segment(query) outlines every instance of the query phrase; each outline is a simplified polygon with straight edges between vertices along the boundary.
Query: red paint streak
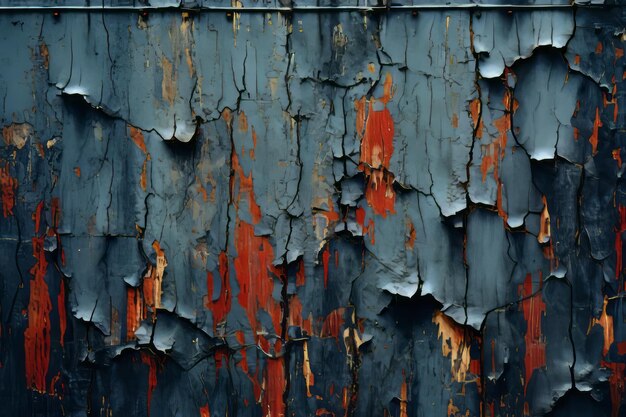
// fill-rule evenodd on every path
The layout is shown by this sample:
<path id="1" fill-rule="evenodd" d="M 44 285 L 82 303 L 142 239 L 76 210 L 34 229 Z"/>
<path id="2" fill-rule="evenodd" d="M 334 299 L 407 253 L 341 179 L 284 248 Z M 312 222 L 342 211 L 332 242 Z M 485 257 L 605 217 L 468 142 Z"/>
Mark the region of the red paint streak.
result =
<path id="1" fill-rule="evenodd" d="M 329 267 L 330 251 L 328 246 L 327 245 L 322 254 L 322 258 L 324 271 L 324 286 L 325 290 L 327 288 L 329 272 Z"/>
<path id="2" fill-rule="evenodd" d="M 146 316 L 146 308 L 142 298 L 140 290 L 138 288 L 130 287 L 127 290 L 127 300 L 126 323 L 126 340 L 129 341 L 135 339 L 135 332 L 139 327 L 141 322 Z"/>
<path id="3" fill-rule="evenodd" d="M 60 283 L 60 288 L 59 293 L 57 297 L 57 306 L 59 318 L 60 336 L 60 343 L 61 347 L 64 347 L 64 338 L 67 326 L 66 310 L 65 303 L 65 285 L 62 280 Z"/>
<path id="4" fill-rule="evenodd" d="M 335 339 L 339 339 L 340 330 L 344 324 L 344 320 L 345 308 L 338 308 L 327 315 L 322 326 L 320 337 L 334 337 Z"/>
<path id="5" fill-rule="evenodd" d="M 199 408 L 200 416 L 201 417 L 210 417 L 209 407 L 208 404 L 207 404 Z"/>
<path id="6" fill-rule="evenodd" d="M 393 140 L 394 134 L 394 124 L 392 116 L 386 106 L 393 96 L 393 86 L 391 74 L 387 74 L 384 83 L 384 92 L 382 97 L 368 99 L 364 97 L 354 102 L 357 113 L 356 124 L 357 135 L 361 143 L 360 169 L 365 173 L 367 180 L 366 199 L 376 214 L 386 216 L 387 212 L 394 213 L 395 193 L 392 186 L 395 177 L 388 171 L 394 148 Z M 383 108 L 379 110 L 374 109 L 381 105 L 377 103 L 382 103 Z"/>
<path id="7" fill-rule="evenodd" d="M 221 252 L 219 256 L 219 272 L 221 283 L 220 294 L 217 300 L 213 300 L 213 274 L 210 272 L 207 273 L 207 297 L 205 306 L 213 313 L 213 319 L 214 331 L 218 324 L 222 322 L 230 311 L 232 302 L 231 293 L 229 267 L 227 254 L 225 252 Z"/>
<path id="8" fill-rule="evenodd" d="M 147 403 L 147 411 L 148 417 L 150 414 L 150 409 L 152 397 L 154 391 L 157 385 L 157 363 L 155 357 L 147 353 L 142 351 L 141 354 L 141 359 L 143 363 L 149 366 L 148 380 Z"/>
<path id="9" fill-rule="evenodd" d="M 320 408 L 316 410 L 315 415 L 319 417 L 335 417 L 335 413 L 334 413 L 330 411 L 325 408 Z"/>
<path id="10" fill-rule="evenodd" d="M 612 410 L 611 417 L 617 417 L 620 415 L 621 402 L 625 391 L 626 379 L 626 364 L 622 363 L 609 362 L 602 360 L 600 365 L 611 370 L 611 375 L 609 378 L 609 387 L 612 406 Z"/>
<path id="11" fill-rule="evenodd" d="M 284 366 L 283 358 L 278 359 L 269 359 L 265 368 L 263 381 L 264 391 L 262 401 L 263 417 L 285 417 L 285 405 L 283 400 L 283 396 L 286 386 Z"/>
<path id="12" fill-rule="evenodd" d="M 541 329 L 541 324 L 542 317 L 545 317 L 546 307 L 543 301 L 540 293 L 533 295 L 532 282 L 532 275 L 528 274 L 524 283 L 520 289 L 521 297 L 531 297 L 522 302 L 522 308 L 525 320 L 527 324 L 527 330 L 525 336 L 525 345 L 526 349 L 524 363 L 525 361 L 525 375 L 524 388 L 525 392 L 534 370 L 546 365 L 545 342 Z"/>
<path id="13" fill-rule="evenodd" d="M 271 316 L 275 331 L 280 334 L 282 310 L 280 303 L 276 302 L 272 296 L 274 285 L 274 275 L 281 279 L 285 276 L 283 268 L 273 266 L 274 252 L 269 240 L 265 237 L 259 237 L 254 235 L 254 226 L 238 219 L 235 231 L 235 243 L 237 255 L 233 262 L 239 287 L 238 302 L 246 312 L 254 334 L 259 330 L 256 316 L 259 309 L 263 309 Z"/>
<path id="14" fill-rule="evenodd" d="M 28 308 L 28 326 L 24 333 L 26 377 L 26 386 L 42 393 L 46 391 L 46 379 L 50 358 L 50 313 L 52 309 L 52 305 L 45 277 L 48 265 L 45 257 L 44 242 L 44 236 L 32 237 L 33 255 L 37 261 L 30 271 L 34 278 L 30 282 L 30 292 Z M 40 202 L 34 215 L 35 231 L 39 231 L 44 202 Z"/>
<path id="15" fill-rule="evenodd" d="M 601 41 L 600 40 L 597 44 L 595 51 L 596 54 L 601 54 L 603 50 L 603 45 Z"/>
<path id="16" fill-rule="evenodd" d="M 381 170 L 375 170 L 362 166 L 361 169 L 365 172 L 367 180 L 366 191 L 365 196 L 369 206 L 371 207 L 374 213 L 386 217 L 388 213 L 395 214 L 395 199 L 396 195 L 393 187 L 394 177 L 391 173 Z"/>
<path id="17" fill-rule="evenodd" d="M 4 167 L 0 167 L 0 184 L 1 198 L 3 210 L 3 217 L 6 218 L 13 215 L 13 209 L 15 202 L 15 193 L 18 184 L 16 179 L 10 175 L 9 164 L 5 163 Z"/>
<path id="18" fill-rule="evenodd" d="M 239 159 L 236 153 L 233 153 L 231 162 L 233 171 L 237 174 L 239 188 L 237 197 L 235 194 L 235 183 L 231 179 L 231 195 L 233 198 L 233 202 L 236 208 L 239 209 L 239 203 L 242 196 L 247 197 L 249 213 L 253 224 L 257 224 L 261 218 L 261 212 L 260 208 L 256 203 L 254 193 L 252 173 L 247 176 L 244 174 L 243 167 L 239 164 Z"/>
<path id="19" fill-rule="evenodd" d="M 393 96 L 392 91 L 393 87 L 391 74 L 387 73 L 384 83 L 384 90 L 383 97 L 377 99 L 373 98 L 369 100 L 363 97 L 355 103 L 357 114 L 357 133 L 361 142 L 361 162 L 367 164 L 373 168 L 384 168 L 388 169 L 393 151 L 394 124 L 390 113 L 386 106 Z M 373 110 L 377 100 L 385 105 L 382 110 Z"/>
<path id="20" fill-rule="evenodd" d="M 594 155 L 597 151 L 598 139 L 598 135 L 599 127 L 602 127 L 603 125 L 600 118 L 599 110 L 600 109 L 596 108 L 596 113 L 595 117 L 593 130 L 592 134 L 589 139 L 590 144 L 591 142 L 592 148 L 592 152 Z"/>

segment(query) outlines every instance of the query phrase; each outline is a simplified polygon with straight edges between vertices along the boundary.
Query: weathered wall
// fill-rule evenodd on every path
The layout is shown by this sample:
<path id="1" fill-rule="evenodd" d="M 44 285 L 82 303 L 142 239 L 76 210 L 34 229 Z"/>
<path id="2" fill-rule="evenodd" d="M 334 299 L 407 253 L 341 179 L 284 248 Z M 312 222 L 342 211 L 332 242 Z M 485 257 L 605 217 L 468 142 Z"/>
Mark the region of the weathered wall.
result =
<path id="1" fill-rule="evenodd" d="M 0 279 L 1 285 L 0 414 L 8 416 L 426 416 L 625 415 L 626 364 L 625 291 L 622 239 L 626 238 L 625 131 L 625 8 L 608 6 L 514 9 L 331 10 L 278 12 L 83 10 L 15 10 L 0 12 L 0 110 L 3 138 L 0 142 Z M 273 7 L 250 0 L 236 6 Z"/>

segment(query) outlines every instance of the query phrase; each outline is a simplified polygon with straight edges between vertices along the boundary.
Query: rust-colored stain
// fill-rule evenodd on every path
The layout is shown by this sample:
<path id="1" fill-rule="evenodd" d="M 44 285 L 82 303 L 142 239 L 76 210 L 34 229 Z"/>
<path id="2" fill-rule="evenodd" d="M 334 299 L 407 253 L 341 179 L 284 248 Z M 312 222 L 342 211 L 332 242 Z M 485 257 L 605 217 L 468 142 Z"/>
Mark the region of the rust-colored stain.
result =
<path id="1" fill-rule="evenodd" d="M 10 167 L 8 163 L 5 163 L 4 166 L 0 166 L 0 191 L 2 206 L 3 217 L 6 218 L 13 215 L 13 210 L 15 203 L 15 194 L 18 184 L 17 180 L 10 175 Z"/>
<path id="2" fill-rule="evenodd" d="M 505 155 L 505 151 L 507 143 L 507 136 L 511 126 L 511 120 L 509 111 L 515 111 L 516 105 L 511 96 L 508 90 L 503 98 L 503 102 L 507 111 L 504 115 L 494 120 L 493 125 L 499 134 L 489 145 L 482 145 L 483 151 L 481 166 L 482 181 L 485 182 L 488 172 L 492 171 L 495 179 L 499 182 L 499 167 L 501 162 Z"/>
<path id="3" fill-rule="evenodd" d="M 143 153 L 147 153 L 147 150 L 144 138 L 144 136 L 141 130 L 136 128 L 132 126 L 129 126 L 130 137 L 133 142 Z"/>
<path id="4" fill-rule="evenodd" d="M 41 42 L 39 46 L 39 54 L 43 61 L 42 65 L 46 71 L 49 67 L 49 51 L 47 46 L 45 43 Z"/>
<path id="5" fill-rule="evenodd" d="M 45 279 L 48 265 L 44 248 L 44 236 L 36 236 L 32 238 L 33 256 L 37 261 L 30 271 L 32 278 L 29 283 L 30 289 L 28 307 L 28 326 L 24 333 L 24 344 L 26 372 L 26 383 L 28 387 L 42 393 L 46 392 L 47 385 L 46 380 L 50 360 L 51 338 L 51 327 L 50 314 L 52 306 L 48 285 Z M 40 202 L 34 215 L 35 231 L 40 230 L 44 203 Z"/>
<path id="6" fill-rule="evenodd" d="M 127 290 L 127 299 L 126 322 L 126 341 L 130 341 L 135 339 L 135 332 L 140 327 L 141 321 L 147 317 L 147 313 L 146 306 L 143 300 L 141 291 L 138 288 L 130 287 Z"/>
<path id="7" fill-rule="evenodd" d="M 171 61 L 167 58 L 164 55 L 161 59 L 162 76 L 161 89 L 161 95 L 164 101 L 166 101 L 170 106 L 174 105 L 177 93 L 177 80 L 175 70 L 173 65 Z"/>
<path id="8" fill-rule="evenodd" d="M 603 126 L 600 116 L 599 110 L 600 109 L 596 108 L 596 115 L 594 121 L 593 127 L 592 134 L 589 138 L 589 141 L 592 147 L 592 153 L 596 155 L 598 143 L 598 137 L 599 127 Z"/>
<path id="9" fill-rule="evenodd" d="M 520 289 L 520 297 L 527 297 L 521 304 L 522 309 L 527 327 L 524 338 L 525 348 L 524 364 L 525 368 L 524 391 L 525 393 L 534 370 L 546 366 L 545 341 L 542 332 L 542 321 L 546 314 L 546 306 L 542 299 L 542 292 L 533 293 L 532 275 L 528 274 L 523 284 Z"/>

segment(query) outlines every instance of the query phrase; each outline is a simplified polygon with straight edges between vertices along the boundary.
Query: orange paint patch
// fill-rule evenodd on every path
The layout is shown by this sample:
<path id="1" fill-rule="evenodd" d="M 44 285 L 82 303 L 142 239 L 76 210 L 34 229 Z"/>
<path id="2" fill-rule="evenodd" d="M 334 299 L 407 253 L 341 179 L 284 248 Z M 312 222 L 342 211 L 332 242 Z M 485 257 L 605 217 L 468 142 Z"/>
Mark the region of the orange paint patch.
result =
<path id="1" fill-rule="evenodd" d="M 454 128 L 458 128 L 459 123 L 459 119 L 457 114 L 455 113 L 453 113 L 451 120 L 452 127 Z"/>
<path id="2" fill-rule="evenodd" d="M 129 127 L 130 137 L 133 142 L 144 154 L 147 153 L 147 149 L 145 143 L 144 136 L 141 130 L 129 125 Z"/>
<path id="3" fill-rule="evenodd" d="M 541 329 L 542 319 L 546 314 L 546 306 L 542 299 L 541 292 L 533 295 L 532 280 L 532 275 L 528 274 L 523 285 L 520 286 L 520 297 L 530 297 L 522 302 L 521 305 L 527 326 L 525 337 L 525 348 L 526 348 L 524 361 L 525 365 L 525 378 L 524 385 L 525 393 L 534 370 L 546 365 L 545 342 Z"/>
<path id="4" fill-rule="evenodd" d="M 33 277 L 30 281 L 30 288 L 28 310 L 28 326 L 24 333 L 24 339 L 26 382 L 27 387 L 42 393 L 46 392 L 46 377 L 50 360 L 50 348 L 51 344 L 50 335 L 50 313 L 52 309 L 52 305 L 45 277 L 48 264 L 45 257 L 44 242 L 44 236 L 32 237 L 33 255 L 37 261 L 30 271 Z M 36 234 L 39 231 L 43 206 L 43 201 L 37 207 L 34 217 Z"/>
<path id="5" fill-rule="evenodd" d="M 140 186 L 143 191 L 147 191 L 147 163 L 150 158 L 149 159 L 149 155 L 144 161 L 142 166 L 142 170 L 140 176 Z"/>
<path id="6" fill-rule="evenodd" d="M 540 228 L 539 233 L 537 237 L 538 243 L 543 244 L 549 242 L 551 238 L 551 230 L 550 217 L 547 204 L 547 200 L 545 196 L 542 196 L 542 199 L 544 207 L 541 214 L 540 219 Z"/>
<path id="7" fill-rule="evenodd" d="M 209 407 L 208 404 L 207 404 L 199 408 L 200 417 L 210 417 Z"/>
<path id="8" fill-rule="evenodd" d="M 8 162 L 4 164 L 6 165 L 0 167 L 0 194 L 2 205 L 3 217 L 6 218 L 13 215 L 13 210 L 15 202 L 15 192 L 17 188 L 18 184 L 17 180 L 11 176 Z"/>
<path id="9" fill-rule="evenodd" d="M 43 61 L 43 65 L 44 69 L 48 69 L 49 67 L 49 53 L 48 48 L 46 44 L 42 42 L 39 46 L 39 54 Z"/>
<path id="10" fill-rule="evenodd" d="M 400 395 L 400 417 L 408 417 L 407 407 L 408 403 L 408 388 L 406 380 L 406 377 L 403 369 L 403 381 L 401 386 Z"/>
<path id="11" fill-rule="evenodd" d="M 75 167 L 73 171 L 74 171 L 75 176 L 79 178 L 81 177 L 81 171 L 80 167 Z"/>
<path id="12" fill-rule="evenodd" d="M 603 347 L 603 356 L 606 356 L 609 351 L 610 347 L 614 340 L 614 334 L 613 317 L 607 314 L 606 310 L 608 302 L 608 298 L 605 296 L 602 313 L 599 318 L 592 318 L 592 326 L 596 325 L 596 324 L 600 325 L 603 329 L 604 342 Z"/>
<path id="13" fill-rule="evenodd" d="M 247 118 L 244 112 L 240 110 L 238 117 L 238 130 L 241 132 L 247 132 L 248 130 L 248 123 Z"/>
<path id="14" fill-rule="evenodd" d="M 476 138 L 482 138 L 483 129 L 483 125 L 481 117 L 481 102 L 480 98 L 475 98 L 470 102 L 469 107 L 470 115 L 471 117 Z"/>
<path id="15" fill-rule="evenodd" d="M 451 361 L 451 373 L 454 381 L 459 382 L 466 382 L 466 375 L 469 370 L 470 362 L 470 348 L 465 336 L 464 329 L 450 318 L 440 311 L 436 311 L 433 316 L 432 320 L 438 327 L 438 337 L 441 341 L 442 354 L 446 357 L 450 357 Z"/>
<path id="16" fill-rule="evenodd" d="M 596 113 L 592 135 L 590 136 L 589 141 L 591 143 L 592 147 L 592 153 L 595 154 L 597 153 L 599 127 L 602 127 L 603 125 L 600 118 L 599 110 L 600 109 L 596 108 Z"/>

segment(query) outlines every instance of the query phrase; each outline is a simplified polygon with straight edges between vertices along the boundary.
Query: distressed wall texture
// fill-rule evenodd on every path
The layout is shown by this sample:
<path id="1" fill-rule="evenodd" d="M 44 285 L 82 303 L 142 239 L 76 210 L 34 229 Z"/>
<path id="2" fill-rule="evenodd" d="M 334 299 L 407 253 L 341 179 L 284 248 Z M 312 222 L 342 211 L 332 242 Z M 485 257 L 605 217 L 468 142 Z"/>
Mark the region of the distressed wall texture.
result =
<path id="1" fill-rule="evenodd" d="M 111 10 L 6 10 L 0 13 L 0 198 L 0 281 L 1 285 L 0 416 L 401 416 L 626 416 L 626 294 L 623 240 L 626 236 L 626 111 L 626 9 L 614 4 L 532 9 L 465 8 L 360 10 L 245 11 L 246 7 L 283 7 L 250 0 L 233 4 L 244 11 L 163 9 L 147 12 Z M 35 4 L 4 0 L 8 6 Z"/>

